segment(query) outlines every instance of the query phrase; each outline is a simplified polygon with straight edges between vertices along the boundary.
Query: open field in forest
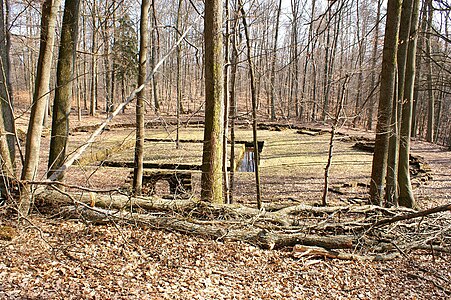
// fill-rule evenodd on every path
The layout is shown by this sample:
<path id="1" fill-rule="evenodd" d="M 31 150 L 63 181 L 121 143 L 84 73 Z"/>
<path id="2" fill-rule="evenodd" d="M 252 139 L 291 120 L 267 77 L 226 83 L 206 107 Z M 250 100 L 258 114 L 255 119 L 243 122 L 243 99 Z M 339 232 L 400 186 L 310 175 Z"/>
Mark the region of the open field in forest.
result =
<path id="1" fill-rule="evenodd" d="M 327 160 L 330 134 L 326 132 L 313 136 L 298 133 L 298 129 L 284 129 L 280 131 L 270 130 L 259 130 L 258 139 L 264 143 L 260 159 L 261 180 L 263 191 L 264 202 L 279 201 L 289 199 L 297 201 L 318 202 L 321 197 L 324 180 L 324 170 Z M 180 132 L 181 145 L 177 150 L 174 142 L 168 142 L 175 139 L 175 132 L 169 132 L 164 128 L 152 128 L 147 130 L 145 138 L 154 140 L 145 142 L 145 148 L 144 161 L 158 164 L 191 165 L 200 167 L 202 159 L 202 145 L 203 129 L 199 127 L 185 127 Z M 340 135 L 335 139 L 332 167 L 330 171 L 330 182 L 332 187 L 343 189 L 343 184 L 355 184 L 347 191 L 357 197 L 365 197 L 365 192 L 363 188 L 357 187 L 356 183 L 367 184 L 370 173 L 372 154 L 351 148 L 355 143 L 344 136 Z M 132 129 L 113 129 L 102 134 L 100 138 L 84 155 L 81 159 L 82 166 L 75 166 L 74 169 L 90 169 L 89 164 L 99 165 L 103 160 L 114 161 L 133 161 L 134 134 Z M 253 173 L 236 172 L 236 195 L 238 201 L 252 202 L 255 197 L 254 177 Z M 252 142 L 252 130 L 247 127 L 240 127 L 236 133 L 236 140 L 242 142 Z M 101 166 L 95 169 L 100 174 L 116 173 L 116 169 Z M 82 133 L 76 133 L 71 138 L 76 141 L 71 143 L 72 150 L 82 143 L 80 137 Z M 236 160 L 242 159 L 243 154 L 243 144 L 236 144 Z M 193 172 L 195 176 L 195 193 L 199 193 L 200 179 L 198 172 Z M 109 185 L 122 185 L 121 181 L 111 181 Z M 338 200 L 340 195 L 332 193 L 331 199 Z M 95 183 L 97 173 L 88 175 Z M 182 142 L 186 140 L 197 142 Z M 167 141 L 154 141 L 159 139 Z M 74 173 L 73 169 L 69 175 Z"/>
<path id="2" fill-rule="evenodd" d="M 314 135 L 298 133 L 299 129 L 290 129 L 285 126 L 276 126 L 258 131 L 258 140 L 264 142 L 260 164 L 263 201 L 267 203 L 286 201 L 300 202 L 314 204 L 320 202 L 324 184 L 324 169 L 327 161 L 330 136 L 327 127 L 311 124 L 317 130 L 322 130 L 321 134 Z M 103 132 L 84 154 L 78 164 L 69 169 L 67 176 L 70 183 L 101 188 L 117 188 L 125 185 L 130 169 L 103 166 L 102 161 L 133 161 L 134 137 L 134 129 L 130 127 L 130 122 L 123 116 L 110 129 Z M 372 154 L 352 147 L 358 140 L 372 138 L 371 132 L 365 132 L 342 127 L 334 142 L 332 165 L 329 176 L 329 187 L 336 192 L 329 192 L 329 202 L 336 204 L 344 204 L 365 201 L 371 170 Z M 145 161 L 157 164 L 190 165 L 200 167 L 202 159 L 202 148 L 203 128 L 201 124 L 193 124 L 180 129 L 181 144 L 178 150 L 175 145 L 175 125 L 158 123 L 146 129 Z M 235 200 L 242 203 L 255 203 L 255 179 L 253 173 L 243 172 L 235 172 Z M 412 153 L 423 157 L 433 165 L 436 158 L 439 162 L 436 167 L 441 168 L 448 166 L 441 163 L 451 156 L 448 152 L 427 143 L 413 142 Z M 432 182 L 413 181 L 420 207 L 432 207 L 434 203 L 426 202 L 422 203 L 421 200 L 431 198 L 428 192 L 422 192 L 431 188 Z M 95 126 L 92 126 L 88 132 L 75 130 L 70 136 L 69 153 L 84 143 Z M 240 142 L 252 142 L 252 129 L 247 125 L 240 124 L 236 131 L 236 140 Z M 200 192 L 200 171 L 192 170 L 193 178 L 194 195 L 198 196 Z M 236 144 L 236 164 L 243 158 L 243 144 Z M 449 191 L 440 196 L 450 197 Z M 230 156 L 230 145 L 227 152 Z M 109 178 L 106 183 L 103 178 Z M 44 150 L 46 145 L 44 138 Z"/>
<path id="3" fill-rule="evenodd" d="M 306 257 L 294 258 L 291 247 L 274 250 L 264 250 L 246 243 L 212 239 L 119 222 L 104 224 L 87 223 L 83 218 L 69 219 L 51 218 L 36 210 L 29 218 L 26 226 L 17 226 L 15 218 L 2 218 L 0 226 L 11 226 L 16 229 L 12 241 L 0 240 L 4 255 L 0 263 L 0 299 L 325 299 L 445 299 L 451 294 L 449 289 L 451 262 L 449 254 L 415 251 L 393 261 L 384 262 L 354 261 Z M 320 204 L 330 135 L 326 132 L 319 135 L 300 134 L 297 129 L 285 129 L 281 127 L 277 130 L 259 130 L 259 140 L 264 142 L 261 158 L 261 177 L 263 199 L 266 204 Z M 103 167 L 104 160 L 132 161 L 133 157 L 134 128 L 110 126 L 110 130 L 104 131 L 84 155 L 81 161 L 68 170 L 67 183 L 103 190 L 114 189 L 125 186 L 130 168 Z M 372 154 L 351 148 L 359 137 L 371 138 L 371 133 L 342 128 L 334 144 L 333 164 L 330 173 L 330 186 L 334 191 L 328 192 L 331 205 L 365 204 Z M 156 141 L 175 139 L 174 125 L 148 128 L 145 137 L 154 140 L 146 142 L 146 160 L 161 163 L 201 165 L 202 144 L 194 141 L 202 139 L 202 126 L 189 126 L 181 130 L 181 139 L 191 141 L 182 143 L 177 150 L 174 142 Z M 414 192 L 421 208 L 427 208 L 451 202 L 451 154 L 436 145 L 422 142 L 413 142 L 413 153 L 424 157 L 431 168 L 432 179 L 428 181 L 414 181 Z M 238 172 L 236 176 L 235 201 L 255 208 L 254 173 Z M 85 132 L 72 131 L 70 151 L 74 150 L 86 140 L 92 130 Z M 237 141 L 252 141 L 252 133 L 248 126 L 241 125 L 237 131 Z M 193 171 L 194 196 L 198 196 L 200 188 L 200 172 Z M 41 174 L 44 174 L 47 136 L 43 140 Z M 243 145 L 237 145 L 237 158 L 241 156 Z M 310 125 L 318 129 L 328 129 L 317 125 Z"/>

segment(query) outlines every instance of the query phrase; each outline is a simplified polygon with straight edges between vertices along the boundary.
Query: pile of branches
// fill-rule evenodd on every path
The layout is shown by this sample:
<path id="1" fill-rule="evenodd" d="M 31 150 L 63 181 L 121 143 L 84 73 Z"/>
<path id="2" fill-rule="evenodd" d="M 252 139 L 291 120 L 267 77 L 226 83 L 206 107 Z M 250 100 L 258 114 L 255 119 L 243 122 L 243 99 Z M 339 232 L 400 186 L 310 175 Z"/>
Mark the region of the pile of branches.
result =
<path id="1" fill-rule="evenodd" d="M 451 253 L 451 203 L 419 212 L 404 208 L 387 208 L 371 205 L 355 205 L 332 207 L 320 207 L 301 204 L 293 206 L 277 207 L 268 205 L 265 209 L 260 210 L 240 205 L 222 205 L 192 200 L 168 200 L 152 197 L 132 197 L 122 194 L 102 194 L 90 192 L 79 193 L 65 192 L 56 188 L 42 190 L 35 195 L 36 208 L 49 214 L 79 219 L 98 224 L 113 222 L 124 222 L 160 229 L 207 237 L 224 241 L 228 240 L 245 242 L 266 249 L 293 249 L 293 256 L 323 256 L 343 259 L 388 260 L 418 249 L 436 252 Z"/>

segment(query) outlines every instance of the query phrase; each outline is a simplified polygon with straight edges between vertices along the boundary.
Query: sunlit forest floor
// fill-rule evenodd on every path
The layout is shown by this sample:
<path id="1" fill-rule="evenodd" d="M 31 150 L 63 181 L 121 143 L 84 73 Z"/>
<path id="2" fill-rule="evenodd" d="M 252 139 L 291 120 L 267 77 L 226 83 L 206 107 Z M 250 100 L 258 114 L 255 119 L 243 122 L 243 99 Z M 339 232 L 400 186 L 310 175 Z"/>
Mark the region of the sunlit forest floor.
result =
<path id="1" fill-rule="evenodd" d="M 4 207 L 1 211 L 0 225 L 13 227 L 15 231 L 12 241 L 0 241 L 3 254 L 0 260 L 0 299 L 339 299 L 444 299 L 451 296 L 451 255 L 417 251 L 391 262 L 371 262 L 324 259 L 292 258 L 291 249 L 265 250 L 240 242 L 225 242 L 126 224 L 95 225 L 78 220 L 56 219 L 35 211 L 23 225 L 18 226 L 16 221 Z M 283 126 L 259 130 L 259 141 L 264 141 L 260 163 L 263 202 L 268 203 L 298 203 L 319 204 L 322 196 L 330 135 L 326 133 L 312 136 Z M 130 169 L 102 166 L 104 161 L 133 161 L 134 129 L 123 124 L 133 124 L 133 108 L 127 114 L 118 116 L 67 174 L 67 183 L 102 190 L 127 187 Z M 330 180 L 329 204 L 334 205 L 365 204 L 373 154 L 352 148 L 356 140 L 374 137 L 374 133 L 342 127 L 335 139 Z M 420 208 L 424 209 L 451 202 L 451 153 L 435 145 L 415 140 L 412 146 L 412 153 L 423 157 L 431 169 L 432 180 L 414 179 L 414 192 Z M 202 157 L 202 144 L 194 141 L 203 139 L 203 125 L 195 123 L 201 118 L 193 118 L 189 125 L 181 127 L 180 138 L 185 141 L 178 150 L 173 142 L 145 142 L 145 160 L 161 163 L 200 165 Z M 236 176 L 234 201 L 256 207 L 254 173 L 238 172 Z M 99 124 L 105 116 L 93 117 L 83 116 L 82 121 L 71 120 L 72 130 L 69 149 L 73 151 L 86 141 L 93 129 L 87 125 Z M 168 140 L 175 138 L 174 118 L 153 118 L 154 123 L 146 131 L 146 138 Z M 236 133 L 238 141 L 252 141 L 252 130 L 247 122 L 240 122 Z M 44 133 L 39 179 L 44 179 L 49 133 Z M 194 197 L 198 197 L 200 190 L 200 172 L 193 171 Z M 294 124 L 315 129 L 329 130 L 326 126 L 315 124 Z M 168 195 L 167 186 L 158 186 L 156 195 Z M 22 130 L 26 130 L 24 121 L 17 125 Z M 237 146 L 237 159 L 243 150 Z"/>

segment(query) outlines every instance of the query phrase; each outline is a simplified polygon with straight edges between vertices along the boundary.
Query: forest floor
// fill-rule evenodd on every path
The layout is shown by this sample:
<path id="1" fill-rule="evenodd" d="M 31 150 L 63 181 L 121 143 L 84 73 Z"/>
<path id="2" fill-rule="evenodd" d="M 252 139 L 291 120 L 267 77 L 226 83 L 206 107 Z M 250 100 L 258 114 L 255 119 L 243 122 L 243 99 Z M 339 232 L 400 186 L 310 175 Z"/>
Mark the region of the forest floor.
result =
<path id="1" fill-rule="evenodd" d="M 294 258 L 290 249 L 264 250 L 242 242 L 221 241 L 121 223 L 98 225 L 83 221 L 52 218 L 34 211 L 25 224 L 19 225 L 5 207 L 0 212 L 0 227 L 10 226 L 14 229 L 13 240 L 0 240 L 0 299 L 446 299 L 451 297 L 451 255 L 417 250 L 393 261 L 377 262 L 324 259 Z M 327 158 L 329 134 L 315 135 L 299 134 L 296 129 L 280 129 L 274 130 L 259 130 L 259 139 L 265 142 L 261 159 L 261 177 L 264 203 L 320 203 L 324 181 L 324 168 Z M 85 162 L 72 167 L 67 174 L 67 183 L 103 190 L 124 186 L 130 170 L 103 166 L 95 161 L 107 147 L 111 149 L 107 160 L 132 160 L 133 128 L 118 128 L 111 126 L 110 130 L 104 132 L 84 156 Z M 330 205 L 346 205 L 365 201 L 367 192 L 365 187 L 344 187 L 344 183 L 369 183 L 372 154 L 352 149 L 356 137 L 372 138 L 374 133 L 342 128 L 334 146 L 333 166 L 330 175 L 330 185 L 341 193 L 329 192 Z M 414 180 L 414 192 L 421 210 L 451 202 L 451 152 L 431 144 L 419 141 L 412 144 L 412 153 L 422 156 L 431 168 L 432 180 Z M 199 164 L 201 157 L 201 146 L 195 143 L 182 144 L 181 149 L 175 151 L 172 143 L 146 143 L 146 159 L 161 162 Z M 255 207 L 253 173 L 237 173 L 235 201 Z M 146 137 L 165 139 L 174 138 L 174 126 L 148 128 Z M 181 132 L 181 139 L 202 139 L 202 125 L 185 127 Z M 93 130 L 86 132 L 72 132 L 70 150 L 75 149 Z M 251 130 L 248 125 L 240 125 L 236 139 L 251 141 Z M 100 123 L 99 118 L 84 117 L 82 122 L 72 121 L 72 128 Z M 44 136 L 40 177 L 44 174 L 48 136 Z M 113 124 L 128 124 L 130 115 L 116 118 Z M 200 174 L 194 176 L 194 194 L 198 194 Z M 313 128 L 328 129 L 322 126 L 310 124 Z M 159 192 L 164 193 L 164 185 Z"/>

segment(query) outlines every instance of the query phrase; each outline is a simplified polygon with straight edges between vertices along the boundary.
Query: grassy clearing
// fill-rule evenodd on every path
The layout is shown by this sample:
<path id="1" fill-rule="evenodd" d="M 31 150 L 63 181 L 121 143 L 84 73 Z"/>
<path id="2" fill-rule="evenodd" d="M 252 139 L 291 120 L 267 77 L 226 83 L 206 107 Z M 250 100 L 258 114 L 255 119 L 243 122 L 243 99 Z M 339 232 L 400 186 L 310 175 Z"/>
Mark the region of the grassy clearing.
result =
<path id="1" fill-rule="evenodd" d="M 327 162 L 329 134 L 314 136 L 298 134 L 295 130 L 287 129 L 282 131 L 273 131 L 265 130 L 259 131 L 259 140 L 265 142 L 261 156 L 261 177 L 263 197 L 266 201 L 283 200 L 293 198 L 300 201 L 319 202 L 322 193 L 324 168 Z M 369 178 L 372 158 L 370 154 L 352 149 L 353 142 L 344 142 L 336 140 L 334 144 L 334 151 L 332 167 L 330 173 L 330 181 L 332 186 L 339 186 L 347 182 L 367 182 Z M 116 129 L 104 133 L 82 158 L 91 162 L 104 159 L 122 161 L 133 161 L 134 132 L 130 129 Z M 202 158 L 202 143 L 181 143 L 178 150 L 175 146 L 175 142 L 145 142 L 145 161 L 162 164 L 181 164 L 200 165 Z M 236 185 L 235 194 L 240 202 L 253 202 L 255 197 L 254 173 L 236 173 Z M 175 132 L 160 128 L 154 128 L 146 130 L 146 138 L 161 139 L 175 139 Z M 203 129 L 188 127 L 180 130 L 180 139 L 185 140 L 201 140 L 203 136 Z M 252 141 L 252 132 L 250 128 L 237 130 L 236 139 L 240 141 Z M 195 175 L 194 180 L 194 189 L 195 193 L 199 192 L 200 176 Z M 237 159 L 241 157 L 244 149 L 242 145 L 236 145 Z M 357 196 L 367 192 L 363 189 L 357 189 L 350 191 Z M 331 201 L 340 200 L 339 195 L 330 194 Z M 72 143 L 72 147 L 76 147 L 78 143 Z M 110 168 L 103 172 L 112 172 Z"/>

